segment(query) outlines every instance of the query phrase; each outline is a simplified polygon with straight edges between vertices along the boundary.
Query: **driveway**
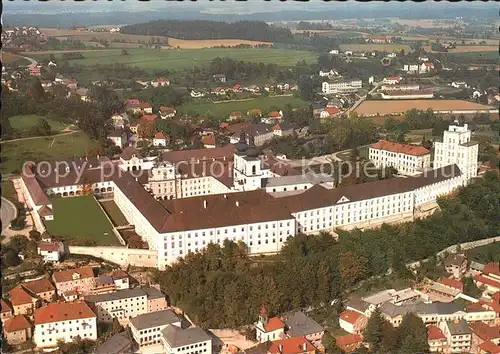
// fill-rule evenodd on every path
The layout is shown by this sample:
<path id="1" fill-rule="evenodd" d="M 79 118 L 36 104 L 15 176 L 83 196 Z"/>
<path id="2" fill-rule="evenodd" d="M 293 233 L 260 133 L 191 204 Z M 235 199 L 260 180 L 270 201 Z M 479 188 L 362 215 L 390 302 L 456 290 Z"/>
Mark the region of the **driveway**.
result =
<path id="1" fill-rule="evenodd" d="M 11 220 L 13 220 L 17 215 L 17 210 L 14 204 L 10 201 L 2 197 L 2 202 L 0 210 L 0 213 L 2 225 L 2 233 L 9 225 Z"/>

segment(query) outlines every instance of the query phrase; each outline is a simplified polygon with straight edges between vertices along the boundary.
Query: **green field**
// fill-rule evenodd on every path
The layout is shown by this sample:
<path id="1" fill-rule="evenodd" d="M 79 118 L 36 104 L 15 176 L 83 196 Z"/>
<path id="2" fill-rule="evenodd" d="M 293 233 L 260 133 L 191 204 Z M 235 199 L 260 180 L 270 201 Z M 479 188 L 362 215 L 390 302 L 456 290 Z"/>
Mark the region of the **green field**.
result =
<path id="1" fill-rule="evenodd" d="M 164 50 L 144 49 L 132 49 L 127 49 L 128 55 L 122 55 L 122 49 L 112 49 L 89 51 L 88 50 L 83 52 L 84 59 L 72 60 L 69 62 L 85 66 L 90 66 L 98 64 L 111 64 L 120 63 L 141 68 L 148 71 L 161 70 L 177 70 L 189 68 L 195 66 L 202 66 L 208 64 L 216 57 L 229 57 L 236 60 L 256 62 L 261 62 L 266 64 L 275 63 L 281 66 L 295 66 L 298 61 L 304 60 L 309 63 L 315 63 L 317 56 L 316 52 L 288 50 L 280 49 L 258 48 L 243 49 L 231 48 L 181 49 L 168 49 Z M 50 55 L 49 54 L 30 54 L 31 57 L 38 60 L 46 58 Z M 62 58 L 62 54 L 55 54 L 56 59 Z"/>
<path id="2" fill-rule="evenodd" d="M 0 166 L 0 172 L 5 173 L 20 172 L 22 166 L 24 162 L 30 160 L 36 162 L 46 160 L 57 160 L 89 155 L 95 155 L 100 147 L 98 143 L 93 141 L 84 132 L 78 132 L 70 134 L 51 137 L 45 137 L 26 139 L 15 141 L 6 141 L 1 143 L 1 154 L 2 162 Z"/>
<path id="3" fill-rule="evenodd" d="M 218 103 L 199 103 L 193 102 L 181 105 L 177 109 L 182 113 L 186 113 L 190 112 L 200 114 L 198 115 L 212 116 L 219 120 L 226 120 L 232 111 L 241 111 L 244 115 L 251 109 L 261 109 L 264 113 L 269 111 L 282 109 L 286 104 L 290 104 L 294 108 L 305 108 L 308 106 L 308 102 L 301 99 L 301 98 L 290 96 L 269 96 L 267 97 L 262 97 L 246 100 Z"/>
<path id="4" fill-rule="evenodd" d="M 453 58 L 457 58 L 470 60 L 472 65 L 476 62 L 473 60 L 484 59 L 497 59 L 498 57 L 498 51 L 478 51 L 477 52 L 473 52 L 451 53 L 445 53 L 446 57 L 447 55 L 448 60 L 453 60 Z M 497 63 L 498 65 L 498 60 Z"/>
<path id="5" fill-rule="evenodd" d="M 128 225 L 129 223 L 116 204 L 113 200 L 111 200 L 107 201 L 101 202 L 101 205 L 115 226 L 121 226 Z"/>
<path id="6" fill-rule="evenodd" d="M 93 196 L 77 196 L 79 197 L 59 198 L 52 199 L 54 215 L 54 220 L 45 221 L 49 234 L 60 236 L 64 239 L 69 241 L 74 245 L 92 245 L 92 243 L 99 245 L 119 245 L 119 241 L 112 231 L 113 227 Z"/>
<path id="7" fill-rule="evenodd" d="M 53 132 L 57 132 L 63 130 L 66 126 L 65 124 L 46 118 L 42 116 L 34 115 L 18 115 L 16 116 L 9 117 L 9 121 L 11 125 L 14 129 L 24 130 L 28 130 L 36 125 L 39 119 L 45 119 L 51 127 Z"/>

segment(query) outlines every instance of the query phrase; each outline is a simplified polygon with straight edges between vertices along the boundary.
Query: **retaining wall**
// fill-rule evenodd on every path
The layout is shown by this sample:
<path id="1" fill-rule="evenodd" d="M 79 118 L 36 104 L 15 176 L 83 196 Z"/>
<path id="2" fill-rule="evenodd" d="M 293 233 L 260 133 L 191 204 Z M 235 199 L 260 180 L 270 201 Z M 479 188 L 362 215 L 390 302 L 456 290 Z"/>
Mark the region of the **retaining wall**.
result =
<path id="1" fill-rule="evenodd" d="M 153 250 L 138 249 L 128 248 L 124 246 L 102 246 L 96 247 L 74 246 L 68 246 L 68 250 L 70 254 L 76 254 L 92 256 L 115 263 L 123 267 L 130 265 L 140 267 L 157 267 L 157 252 Z"/>

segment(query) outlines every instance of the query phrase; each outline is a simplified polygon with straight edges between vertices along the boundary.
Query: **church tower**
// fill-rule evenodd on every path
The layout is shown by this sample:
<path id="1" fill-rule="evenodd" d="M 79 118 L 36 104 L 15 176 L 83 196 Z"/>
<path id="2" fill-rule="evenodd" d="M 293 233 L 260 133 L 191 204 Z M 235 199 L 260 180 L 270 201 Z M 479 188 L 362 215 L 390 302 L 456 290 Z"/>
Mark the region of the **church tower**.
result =
<path id="1" fill-rule="evenodd" d="M 243 130 L 240 135 L 240 141 L 235 145 L 236 149 L 234 157 L 234 166 L 233 171 L 234 183 L 234 187 L 236 190 L 243 191 L 255 190 L 261 188 L 264 175 L 262 170 L 261 161 L 258 156 L 260 152 L 258 148 L 255 145 L 254 137 L 251 134 L 248 138 L 248 145 L 247 143 L 246 134 Z"/>

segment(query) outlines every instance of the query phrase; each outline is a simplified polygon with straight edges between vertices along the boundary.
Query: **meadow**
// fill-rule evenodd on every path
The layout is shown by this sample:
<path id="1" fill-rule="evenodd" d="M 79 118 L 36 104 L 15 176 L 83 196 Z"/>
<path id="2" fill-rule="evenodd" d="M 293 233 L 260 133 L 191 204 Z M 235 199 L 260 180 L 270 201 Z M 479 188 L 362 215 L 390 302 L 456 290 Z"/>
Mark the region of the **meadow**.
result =
<path id="1" fill-rule="evenodd" d="M 51 137 L 45 137 L 31 138 L 14 141 L 5 141 L 1 143 L 1 155 L 2 161 L 0 168 L 0 173 L 7 173 L 20 172 L 24 162 L 30 160 L 34 161 L 67 159 L 79 156 L 95 155 L 100 147 L 98 143 L 93 141 L 84 132 L 76 132 L 74 133 Z"/>
<path id="2" fill-rule="evenodd" d="M 108 219 L 93 196 L 79 196 L 67 198 L 56 198 L 52 199 L 54 215 L 54 220 L 44 221 L 50 234 L 57 235 L 68 241 L 74 245 L 119 245 L 119 242 L 112 230 L 113 226 Z M 85 211 L 84 216 L 81 211 Z"/>
<path id="3" fill-rule="evenodd" d="M 396 52 L 400 52 L 402 49 L 406 52 L 410 52 L 411 50 L 409 46 L 404 44 L 378 44 L 375 43 L 371 44 L 351 44 L 339 45 L 340 49 L 344 51 L 348 50 L 353 51 L 360 51 L 364 52 L 369 51 L 375 51 Z"/>
<path id="4" fill-rule="evenodd" d="M 134 48 L 127 49 L 128 55 L 123 55 L 121 49 L 92 50 L 80 51 L 76 50 L 71 52 L 82 52 L 84 59 L 72 60 L 69 62 L 84 66 L 91 66 L 99 64 L 115 64 L 119 63 L 140 68 L 147 71 L 162 70 L 179 70 L 189 68 L 195 66 L 203 66 L 209 64 L 215 57 L 229 57 L 235 60 L 257 62 L 267 64 L 275 63 L 281 66 L 295 66 L 298 61 L 304 60 L 308 63 L 314 63 L 317 58 L 317 54 L 309 51 L 300 51 L 280 49 L 262 48 L 239 49 L 233 48 L 189 49 L 139 49 Z M 47 58 L 52 52 L 55 56 L 56 60 L 62 58 L 62 53 L 46 51 L 41 53 L 32 52 L 28 55 L 38 60 Z"/>
<path id="5" fill-rule="evenodd" d="M 182 113 L 194 112 L 200 115 L 211 116 L 219 120 L 227 119 L 231 112 L 236 111 L 241 111 L 244 115 L 251 109 L 260 109 L 264 112 L 283 109 L 286 104 L 290 104 L 294 108 L 305 108 L 308 106 L 308 102 L 293 96 L 270 96 L 266 97 L 260 97 L 252 99 L 228 102 L 214 103 L 203 103 L 191 102 L 178 107 L 178 111 Z"/>
<path id="6" fill-rule="evenodd" d="M 65 124 L 52 120 L 42 116 L 34 115 L 19 115 L 13 116 L 8 118 L 11 126 L 15 129 L 26 131 L 33 127 L 37 125 L 39 119 L 45 119 L 50 126 L 53 132 L 58 132 L 64 129 L 66 126 Z"/>

